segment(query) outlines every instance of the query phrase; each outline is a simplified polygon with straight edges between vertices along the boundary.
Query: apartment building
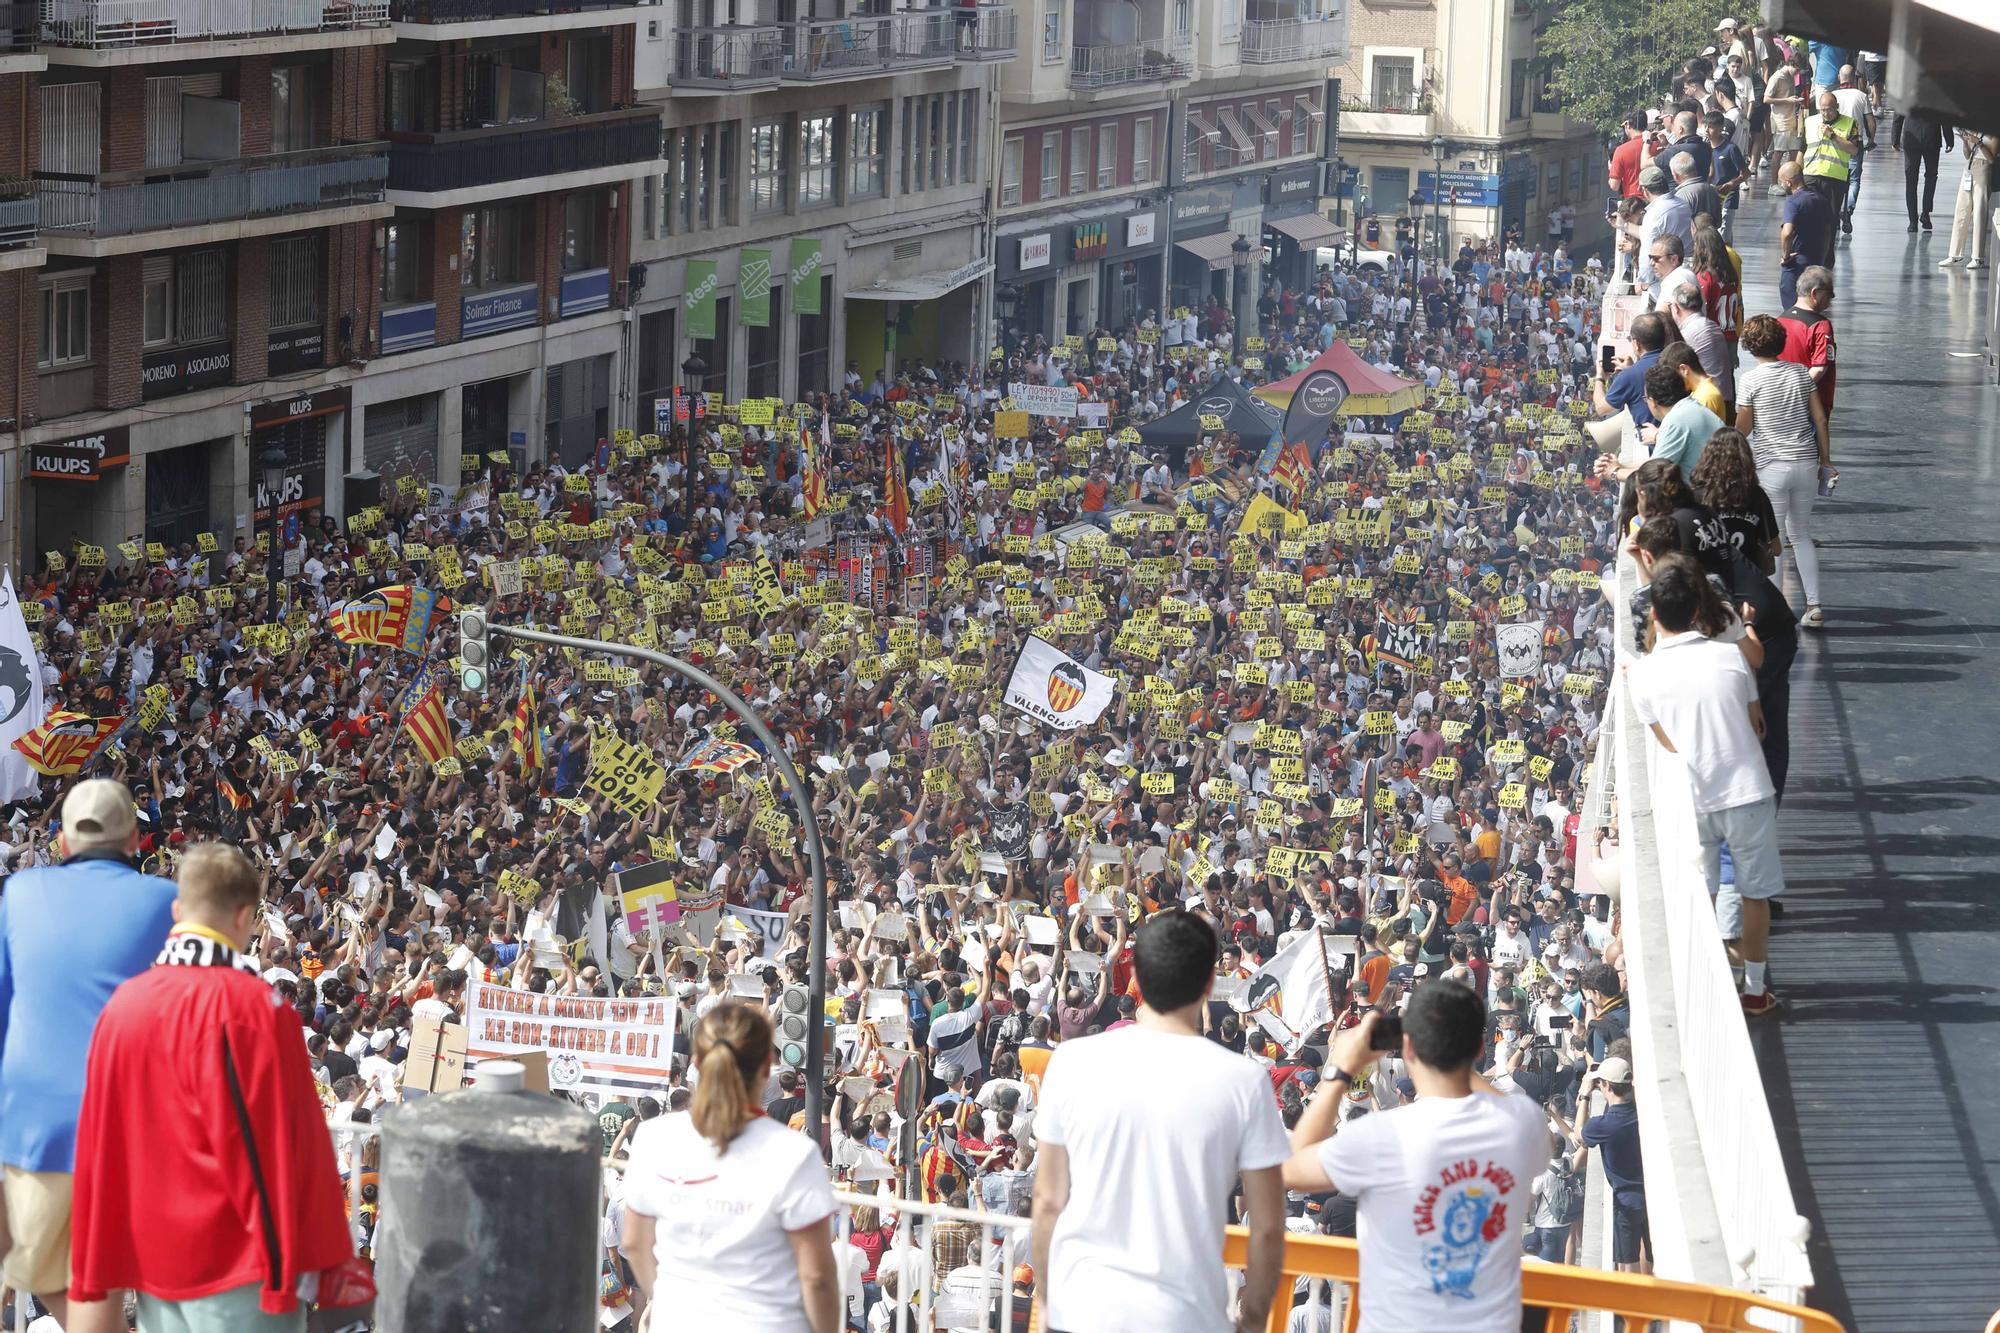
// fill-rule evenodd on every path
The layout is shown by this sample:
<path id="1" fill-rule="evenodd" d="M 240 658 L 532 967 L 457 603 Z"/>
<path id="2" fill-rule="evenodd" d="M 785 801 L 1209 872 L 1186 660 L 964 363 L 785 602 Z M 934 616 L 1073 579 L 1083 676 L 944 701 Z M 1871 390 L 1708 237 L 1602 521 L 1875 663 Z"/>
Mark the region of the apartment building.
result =
<path id="1" fill-rule="evenodd" d="M 998 318 L 1014 330 L 1057 337 L 1171 308 L 1254 297 L 1271 263 L 1298 276 L 1309 270 L 1311 252 L 1338 230 L 1320 214 L 1328 68 L 1346 47 L 1344 11 L 1298 0 L 1037 0 L 1018 60 L 1002 80 L 1003 118 L 996 249 Z"/>
<path id="2" fill-rule="evenodd" d="M 69 544 L 251 539 L 271 518 L 349 512 L 403 477 L 455 487 L 464 455 L 578 456 L 610 432 L 623 324 L 632 183 L 659 160 L 658 113 L 631 105 L 635 6 L 582 9 L 523 0 L 46 0 L 10 9 L 0 69 L 0 317 L 0 417 L 14 452 L 3 475 L 20 489 L 2 500 L 10 553 L 68 549 Z M 274 494 L 260 480 L 281 451 L 286 471 Z"/>
<path id="3" fill-rule="evenodd" d="M 909 367 L 915 359 L 972 362 L 985 352 L 979 336 L 990 286 L 988 203 L 998 71 L 1015 58 L 1016 16 L 1008 3 L 892 9 L 874 4 L 797 5 L 793 0 L 678 0 L 640 41 L 640 98 L 659 106 L 665 131 L 662 158 L 639 186 L 633 245 L 637 334 L 631 386 L 642 423 L 672 412 L 675 388 L 741 397 L 799 398 L 838 388 L 849 365 L 865 381 Z"/>
<path id="4" fill-rule="evenodd" d="M 1450 239 L 1497 237 L 1515 226 L 1533 243 L 1546 242 L 1549 211 L 1566 205 L 1575 212 L 1574 249 L 1605 245 L 1603 148 L 1589 127 L 1567 119 L 1550 97 L 1547 60 L 1538 52 L 1536 38 L 1553 8 L 1546 0 L 1352 0 L 1351 49 L 1341 64 L 1342 204 L 1363 218 L 1374 217 L 1382 245 L 1394 244 L 1396 218 L 1413 216 L 1427 238 L 1439 218 Z"/>

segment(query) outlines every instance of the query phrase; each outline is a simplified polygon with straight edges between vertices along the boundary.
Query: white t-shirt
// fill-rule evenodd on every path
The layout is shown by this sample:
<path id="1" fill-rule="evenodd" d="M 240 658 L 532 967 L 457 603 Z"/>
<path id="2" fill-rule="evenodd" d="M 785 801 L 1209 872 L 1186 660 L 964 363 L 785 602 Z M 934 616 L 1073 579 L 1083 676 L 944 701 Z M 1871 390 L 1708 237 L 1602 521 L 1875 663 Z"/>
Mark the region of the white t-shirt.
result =
<path id="1" fill-rule="evenodd" d="M 1737 648 L 1690 631 L 1658 638 L 1653 652 L 1633 663 L 1629 671 L 1634 707 L 1643 723 L 1659 725 L 1686 766 L 1694 789 L 1694 809 L 1705 814 L 1772 798 L 1774 790 L 1747 708 L 1758 696 L 1755 678 Z"/>
<path id="2" fill-rule="evenodd" d="M 1061 1043 L 1045 1074 L 1035 1126 L 1040 1143 L 1062 1145 L 1069 1158 L 1070 1196 L 1053 1230 L 1047 1280 L 1049 1326 L 1098 1333 L 1226 1333 L 1228 1292 L 1218 1243 L 1239 1173 L 1281 1165 L 1289 1145 L 1267 1075 L 1258 1065 L 1206 1039 L 1133 1027 Z"/>
<path id="3" fill-rule="evenodd" d="M 1478 1093 L 1462 1098 L 1423 1097 L 1408 1106 L 1349 1122 L 1320 1148 L 1321 1164 L 1342 1193 L 1358 1196 L 1357 1232 L 1361 1258 L 1361 1333 L 1403 1333 L 1417 1329 L 1450 1329 L 1455 1333 L 1514 1333 L 1520 1326 L 1521 1230 L 1532 1213 L 1531 1181 L 1547 1164 L 1550 1140 L 1543 1110 L 1527 1096 Z"/>
<path id="4" fill-rule="evenodd" d="M 655 1257 L 659 1272 L 653 1298 L 687 1328 L 753 1328 L 780 1333 L 809 1333 L 788 1234 L 832 1216 L 835 1206 L 826 1170 L 811 1139 L 760 1116 L 748 1123 L 720 1158 L 684 1112 L 659 1116 L 642 1124 L 633 1134 L 624 1180 L 626 1209 L 657 1219 Z"/>

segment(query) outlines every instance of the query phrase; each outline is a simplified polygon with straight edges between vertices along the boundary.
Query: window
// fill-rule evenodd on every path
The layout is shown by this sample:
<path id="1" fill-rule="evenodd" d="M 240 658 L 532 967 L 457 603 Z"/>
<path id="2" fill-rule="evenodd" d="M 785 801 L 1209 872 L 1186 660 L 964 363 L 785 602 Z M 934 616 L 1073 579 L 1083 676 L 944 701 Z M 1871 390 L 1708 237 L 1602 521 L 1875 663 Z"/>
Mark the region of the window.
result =
<path id="1" fill-rule="evenodd" d="M 767 121 L 751 126 L 751 211 L 754 216 L 787 212 L 790 202 L 786 125 L 781 121 Z"/>
<path id="2" fill-rule="evenodd" d="M 149 348 L 195 344 L 223 337 L 227 326 L 227 267 L 223 251 L 216 249 L 173 255 L 148 255 L 142 268 L 142 343 Z M 274 291 L 277 255 L 273 254 Z M 273 327 L 285 327 L 273 319 Z"/>
<path id="3" fill-rule="evenodd" d="M 831 206 L 837 202 L 838 154 L 836 143 L 837 114 L 829 112 L 802 116 L 799 121 L 799 206 L 801 210 Z"/>
<path id="4" fill-rule="evenodd" d="M 656 239 L 658 234 L 657 209 L 657 201 L 661 182 L 659 178 L 649 175 L 641 181 L 642 235 L 646 239 Z"/>
<path id="5" fill-rule="evenodd" d="M 382 278 L 382 299 L 386 305 L 408 304 L 429 299 L 429 283 L 424 261 L 427 248 L 429 214 L 399 214 L 386 225 Z"/>
<path id="6" fill-rule="evenodd" d="M 1119 128 L 1116 122 L 1100 125 L 1098 130 L 1096 184 L 1098 189 L 1106 189 L 1115 185 L 1117 176 L 1119 145 Z"/>
<path id="7" fill-rule="evenodd" d="M 713 174 L 710 168 L 711 141 L 714 131 L 713 126 L 701 126 L 690 131 L 687 152 L 691 158 L 692 207 L 696 226 L 707 226 L 712 215 L 712 190 Z"/>
<path id="8" fill-rule="evenodd" d="M 1373 57 L 1372 72 L 1372 99 L 1375 110 L 1412 110 L 1416 109 L 1415 94 L 1415 58 L 1407 56 L 1378 56 Z"/>
<path id="9" fill-rule="evenodd" d="M 563 200 L 562 269 L 563 273 L 574 273 L 603 267 L 607 265 L 608 215 L 608 193 L 603 190 L 589 190 L 570 194 Z"/>
<path id="10" fill-rule="evenodd" d="M 1041 174 L 1039 198 L 1045 200 L 1059 197 L 1062 192 L 1062 178 L 1060 162 L 1060 139 L 1055 133 L 1044 133 L 1041 142 Z"/>
<path id="11" fill-rule="evenodd" d="M 84 363 L 90 359 L 90 298 L 89 275 L 85 273 L 44 280 L 41 285 L 41 314 L 39 334 L 38 365 L 47 368 Z"/>
<path id="12" fill-rule="evenodd" d="M 971 183 L 979 180 L 977 145 L 978 141 L 975 131 L 979 102 L 977 93 L 966 91 L 959 94 L 960 102 L 959 133 L 960 139 L 959 152 L 961 180 Z"/>
<path id="13" fill-rule="evenodd" d="M 922 172 L 922 147 L 917 141 L 923 126 L 923 120 L 918 105 L 920 98 L 906 98 L 901 105 L 901 192 L 907 194 L 920 191 L 925 188 Z"/>
<path id="14" fill-rule="evenodd" d="M 1076 128 L 1071 130 L 1069 138 L 1069 192 L 1073 194 L 1083 193 L 1089 188 L 1090 168 L 1090 132 L 1088 128 Z"/>
<path id="15" fill-rule="evenodd" d="M 1263 149 L 1264 157 L 1281 157 L 1292 151 L 1303 151 L 1288 149 L 1289 136 L 1282 136 L 1278 127 L 1283 123 L 1283 114 L 1280 101 L 1276 99 L 1266 100 L 1263 108 L 1265 121 L 1260 130 L 1264 140 Z"/>
<path id="16" fill-rule="evenodd" d="M 1192 31 L 1192 0 L 1175 0 L 1174 11 L 1174 23 L 1173 36 L 1185 39 Z"/>
<path id="17" fill-rule="evenodd" d="M 1141 185 L 1152 183 L 1152 158 L 1154 121 L 1148 116 L 1134 122 L 1132 159 L 1133 165 L 1133 183 Z"/>
<path id="18" fill-rule="evenodd" d="M 846 151 L 849 164 L 847 190 L 850 201 L 883 197 L 885 189 L 885 155 L 887 131 L 887 113 L 882 105 L 851 110 L 848 114 L 848 140 Z"/>
<path id="19" fill-rule="evenodd" d="M 1300 95 L 1295 98 L 1290 125 L 1290 153 L 1296 156 L 1310 151 L 1312 121 L 1314 108 L 1310 96 Z"/>
<path id="20" fill-rule="evenodd" d="M 415 62 L 393 61 L 388 64 L 386 74 L 386 129 L 400 132 L 425 132 L 435 129 L 435 80 L 430 66 Z"/>
<path id="21" fill-rule="evenodd" d="M 1024 174 L 1024 139 L 1019 136 L 1009 136 L 1003 142 L 1003 159 L 1001 189 L 1001 201 L 1003 206 L 1018 205 L 1021 200 L 1022 179 Z"/>
<path id="22" fill-rule="evenodd" d="M 271 152 L 286 153 L 322 146 L 326 141 L 321 128 L 323 124 L 330 125 L 328 105 L 328 66 L 300 64 L 272 67 Z"/>
<path id="23" fill-rule="evenodd" d="M 956 94 L 948 93 L 943 96 L 944 121 L 942 185 L 949 186 L 957 184 L 962 178 L 958 152 L 960 140 L 959 119 L 961 113 L 960 100 Z"/>
<path id="24" fill-rule="evenodd" d="M 1058 63 L 1064 60 L 1062 24 L 1062 6 L 1065 0 L 1046 0 L 1046 7 L 1043 13 L 1042 42 L 1042 59 L 1044 63 Z"/>
<path id="25" fill-rule="evenodd" d="M 460 280 L 462 288 L 485 288 L 521 281 L 528 273 L 524 202 L 508 202 L 466 209 L 461 217 L 461 247 Z"/>
<path id="26" fill-rule="evenodd" d="M 145 259 L 142 274 L 142 344 L 148 348 L 170 345 L 173 340 L 172 312 L 173 308 L 172 290 L 173 260 L 171 256 L 152 256 Z"/>
<path id="27" fill-rule="evenodd" d="M 1529 61 L 1523 57 L 1510 62 L 1509 73 L 1509 119 L 1520 119 L 1526 115 L 1526 101 L 1528 81 Z"/>
<path id="28" fill-rule="evenodd" d="M 1240 23 L 1239 0 L 1218 0 L 1220 12 L 1220 40 L 1225 44 L 1236 42 L 1240 39 Z"/>
<path id="29" fill-rule="evenodd" d="M 738 123 L 726 122 L 719 125 L 712 136 L 713 152 L 711 172 L 714 182 L 714 193 L 716 202 L 715 225 L 722 227 L 735 226 L 738 221 L 738 198 L 734 186 L 734 167 L 737 157 Z"/>
<path id="30" fill-rule="evenodd" d="M 320 323 L 321 236 L 316 234 L 273 239 L 270 250 L 268 320 L 271 329 L 284 329 L 311 326 Z"/>
<path id="31" fill-rule="evenodd" d="M 931 188 L 951 183 L 944 178 L 942 157 L 944 140 L 943 107 L 942 98 L 935 96 L 924 98 L 925 106 L 922 113 L 927 123 L 927 138 L 924 146 L 927 156 L 928 171 L 925 178 Z"/>

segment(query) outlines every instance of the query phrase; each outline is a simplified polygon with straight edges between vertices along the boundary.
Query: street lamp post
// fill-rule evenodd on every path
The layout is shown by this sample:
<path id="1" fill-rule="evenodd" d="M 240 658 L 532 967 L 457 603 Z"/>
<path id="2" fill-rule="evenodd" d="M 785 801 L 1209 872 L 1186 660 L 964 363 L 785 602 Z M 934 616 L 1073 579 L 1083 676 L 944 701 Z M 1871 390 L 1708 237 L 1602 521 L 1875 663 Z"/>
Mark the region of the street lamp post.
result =
<path id="1" fill-rule="evenodd" d="M 271 524 L 266 570 L 267 582 L 267 623 L 278 620 L 279 589 L 282 567 L 282 538 L 283 530 L 282 507 L 284 487 L 289 469 L 289 459 L 283 445 L 273 441 L 263 446 L 258 459 L 261 483 L 269 504 Z"/>
<path id="2" fill-rule="evenodd" d="M 700 354 L 692 354 L 683 361 L 680 368 L 689 397 L 689 412 L 685 436 L 685 465 L 686 515 L 689 527 L 689 541 L 694 541 L 693 526 L 697 510 L 697 484 L 700 455 L 696 445 L 696 403 L 708 366 Z"/>
<path id="3" fill-rule="evenodd" d="M 1433 227 L 1433 240 L 1438 266 L 1442 267 L 1445 254 L 1445 243 L 1442 228 L 1442 205 L 1444 186 L 1442 179 L 1443 163 L 1448 146 L 1442 136 L 1432 138 L 1431 149 L 1434 162 L 1433 193 L 1434 218 Z"/>
<path id="4" fill-rule="evenodd" d="M 1236 349 L 1240 352 L 1244 340 L 1253 330 L 1256 307 L 1252 278 L 1252 244 L 1243 234 L 1237 233 L 1231 247 L 1233 257 L 1236 295 Z"/>

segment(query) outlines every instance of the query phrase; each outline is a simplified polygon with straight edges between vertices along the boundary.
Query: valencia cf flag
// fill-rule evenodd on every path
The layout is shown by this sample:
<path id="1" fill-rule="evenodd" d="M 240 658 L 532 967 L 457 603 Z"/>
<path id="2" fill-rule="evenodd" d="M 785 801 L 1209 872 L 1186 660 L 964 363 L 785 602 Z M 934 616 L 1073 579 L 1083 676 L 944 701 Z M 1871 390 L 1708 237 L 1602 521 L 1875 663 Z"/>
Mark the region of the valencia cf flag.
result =
<path id="1" fill-rule="evenodd" d="M 1031 636 L 1024 644 L 1005 691 L 1005 704 L 1057 730 L 1073 730 L 1096 722 L 1115 696 L 1116 682 L 1110 677 L 1086 668 L 1043 639 Z"/>
<path id="2" fill-rule="evenodd" d="M 99 718 L 79 713 L 58 711 L 50 713 L 42 723 L 14 741 L 13 746 L 36 771 L 47 776 L 72 776 L 81 771 L 123 724 L 125 718 L 117 715 Z"/>
<path id="3" fill-rule="evenodd" d="M 431 620 L 440 600 L 436 592 L 418 585 L 405 584 L 375 589 L 359 596 L 334 612 L 333 627 L 337 637 L 348 644 L 399 647 L 406 651 L 422 654 L 427 639 Z"/>

